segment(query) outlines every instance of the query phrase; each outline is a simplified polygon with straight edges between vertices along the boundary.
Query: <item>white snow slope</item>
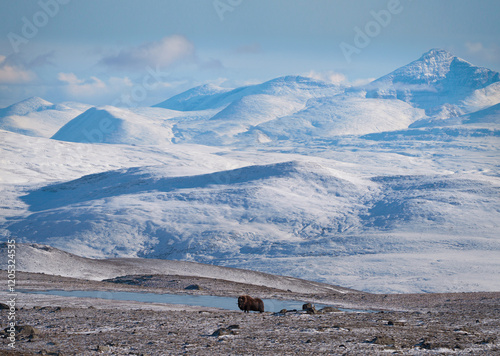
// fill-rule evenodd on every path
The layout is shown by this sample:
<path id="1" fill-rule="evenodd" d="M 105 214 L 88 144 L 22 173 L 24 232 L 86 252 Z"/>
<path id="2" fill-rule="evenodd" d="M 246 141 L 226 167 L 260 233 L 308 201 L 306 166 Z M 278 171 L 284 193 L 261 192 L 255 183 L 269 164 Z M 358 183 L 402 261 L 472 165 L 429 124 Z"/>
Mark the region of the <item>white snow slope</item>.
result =
<path id="1" fill-rule="evenodd" d="M 397 94 L 372 98 L 372 89 L 342 88 L 302 77 L 282 77 L 262 84 L 229 90 L 210 86 L 194 88 L 152 108 L 90 108 L 60 128 L 52 139 L 0 130 L 0 236 L 21 242 L 46 244 L 87 258 L 138 257 L 201 262 L 292 276 L 373 292 L 432 292 L 500 290 L 500 224 L 499 119 L 497 93 L 498 73 L 476 67 L 443 51 L 435 50 L 377 82 Z M 433 103 L 425 93 L 416 94 L 415 85 L 425 84 L 453 90 L 438 90 Z M 51 121 L 50 105 L 38 100 L 31 110 Z M 399 97 L 401 90 L 412 97 Z"/>

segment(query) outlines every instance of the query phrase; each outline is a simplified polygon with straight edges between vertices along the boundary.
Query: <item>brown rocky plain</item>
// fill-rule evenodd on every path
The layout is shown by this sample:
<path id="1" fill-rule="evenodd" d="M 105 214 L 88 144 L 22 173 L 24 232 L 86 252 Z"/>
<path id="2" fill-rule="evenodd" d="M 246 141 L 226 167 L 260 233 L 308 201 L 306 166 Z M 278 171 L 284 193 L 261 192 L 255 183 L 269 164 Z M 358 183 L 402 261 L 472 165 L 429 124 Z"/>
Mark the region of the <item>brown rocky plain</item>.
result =
<path id="1" fill-rule="evenodd" d="M 123 291 L 209 295 L 233 297 L 235 305 L 239 294 L 247 294 L 261 298 L 292 300 L 331 305 L 327 312 L 314 309 L 276 313 L 247 313 L 203 307 L 41 295 L 37 294 L 18 293 L 15 314 L 18 325 L 15 349 L 10 348 L 6 332 L 2 333 L 0 340 L 0 355 L 280 355 L 500 355 L 500 293 L 406 294 L 393 294 L 345 293 L 331 292 L 306 294 L 210 278 L 201 278 L 171 275 L 143 275 L 122 277 L 106 281 L 92 281 L 34 273 L 17 272 L 17 290 L 98 290 L 108 293 Z M 0 316 L 2 331 L 8 326 L 8 309 L 1 309 Z M 369 312 L 337 312 L 335 307 L 361 309 Z M 1 280 L 7 281 L 6 271 L 0 271 Z M 1 292 L 2 302 L 7 299 L 7 292 Z"/>

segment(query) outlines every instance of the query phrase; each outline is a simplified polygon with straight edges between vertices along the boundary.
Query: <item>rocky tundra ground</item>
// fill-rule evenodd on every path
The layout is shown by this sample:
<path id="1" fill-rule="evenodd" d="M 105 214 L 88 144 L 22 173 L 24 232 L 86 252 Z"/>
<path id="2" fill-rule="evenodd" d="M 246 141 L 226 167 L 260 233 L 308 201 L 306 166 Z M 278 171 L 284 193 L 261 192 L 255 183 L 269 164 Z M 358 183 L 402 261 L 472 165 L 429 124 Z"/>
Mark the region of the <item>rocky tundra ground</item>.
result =
<path id="1" fill-rule="evenodd" d="M 18 272 L 18 290 L 100 290 L 104 292 L 123 291 L 213 295 L 234 297 L 235 304 L 239 294 L 247 294 L 261 298 L 290 299 L 333 306 L 325 311 L 320 309 L 260 313 L 256 312 L 247 313 L 205 307 L 53 296 L 37 294 L 18 293 L 15 312 L 17 323 L 15 348 L 10 347 L 7 329 L 3 331 L 0 341 L 0 355 L 291 355 L 376 355 L 381 354 L 412 355 L 500 355 L 500 297 L 500 293 L 417 294 L 384 295 L 364 293 L 297 293 L 265 287 L 216 279 L 164 275 L 130 276 L 104 281 L 91 281 L 40 274 Z M 8 308 L 0 311 L 2 331 L 8 326 Z M 367 312 L 338 312 L 335 307 L 362 309 Z M 5 271 L 1 271 L 2 280 L 7 278 Z M 2 299 L 6 300 L 7 293 L 1 292 Z"/>

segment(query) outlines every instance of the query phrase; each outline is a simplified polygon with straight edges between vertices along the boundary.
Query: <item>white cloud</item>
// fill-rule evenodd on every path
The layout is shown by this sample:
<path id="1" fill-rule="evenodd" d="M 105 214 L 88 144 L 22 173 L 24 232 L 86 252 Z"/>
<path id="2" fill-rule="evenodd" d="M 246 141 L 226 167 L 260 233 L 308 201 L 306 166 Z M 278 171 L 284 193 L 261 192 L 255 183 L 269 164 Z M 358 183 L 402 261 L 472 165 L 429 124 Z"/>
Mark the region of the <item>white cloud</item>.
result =
<path id="1" fill-rule="evenodd" d="M 122 50 L 118 54 L 107 56 L 102 59 L 102 63 L 112 67 L 122 67 L 122 68 L 151 66 L 152 67 L 167 67 L 182 59 L 186 59 L 194 56 L 194 45 L 182 35 L 173 35 L 164 38 L 159 41 L 151 42 L 134 47 Z"/>
<path id="2" fill-rule="evenodd" d="M 110 77 L 108 81 L 110 86 L 113 87 L 131 87 L 133 84 L 131 80 L 127 77 L 122 78 L 118 77 Z"/>
<path id="3" fill-rule="evenodd" d="M 343 84 L 347 83 L 347 78 L 345 75 L 331 71 L 321 72 L 317 72 L 313 70 L 311 70 L 311 71 L 305 74 L 305 76 L 313 79 L 318 80 L 324 81 L 329 83 L 338 84 Z"/>
<path id="4" fill-rule="evenodd" d="M 352 87 L 363 86 L 369 84 L 377 78 L 367 78 L 357 79 L 353 81 L 349 81 L 347 77 L 344 74 L 331 71 L 321 72 L 317 72 L 313 70 L 303 75 L 316 80 L 326 81 L 324 82 L 340 85 L 347 87 Z"/>
<path id="5" fill-rule="evenodd" d="M 77 78 L 77 76 L 73 73 L 59 73 L 58 76 L 58 80 L 59 80 L 66 83 L 70 85 L 77 85 L 83 83 L 83 80 Z"/>
<path id="6" fill-rule="evenodd" d="M 467 50 L 472 53 L 476 53 L 484 49 L 484 47 L 482 43 L 478 42 L 473 43 L 471 42 L 467 42 L 466 45 Z"/>
<path id="7" fill-rule="evenodd" d="M 367 78 L 363 79 L 359 79 L 355 80 L 354 81 L 350 83 L 353 87 L 362 86 L 367 85 L 377 79 L 375 78 Z"/>
<path id="8" fill-rule="evenodd" d="M 87 79 L 80 79 L 73 73 L 58 73 L 58 80 L 64 83 L 65 92 L 73 97 L 77 98 L 81 97 L 88 98 L 96 97 L 109 94 L 123 90 L 123 88 L 130 87 L 133 85 L 132 81 L 127 77 L 122 78 L 116 77 L 111 77 L 106 82 L 94 76 Z"/>
<path id="9" fill-rule="evenodd" d="M 36 78 L 35 74 L 21 67 L 7 63 L 7 56 L 0 55 L 0 84 L 14 84 L 25 83 L 30 81 Z"/>
<path id="10" fill-rule="evenodd" d="M 470 54 L 478 56 L 478 57 L 488 61 L 498 61 L 500 58 L 500 46 L 496 45 L 485 46 L 482 42 L 466 42 L 465 47 Z"/>

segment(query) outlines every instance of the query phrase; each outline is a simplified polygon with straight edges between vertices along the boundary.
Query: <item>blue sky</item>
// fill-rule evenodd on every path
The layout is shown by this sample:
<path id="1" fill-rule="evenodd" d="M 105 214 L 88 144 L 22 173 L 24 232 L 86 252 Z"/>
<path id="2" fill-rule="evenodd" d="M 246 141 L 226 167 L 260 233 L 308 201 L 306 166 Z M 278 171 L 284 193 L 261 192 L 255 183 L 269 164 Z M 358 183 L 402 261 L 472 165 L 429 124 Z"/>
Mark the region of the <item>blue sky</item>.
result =
<path id="1" fill-rule="evenodd" d="M 461 0 L 307 0 L 107 0 L 64 0 L 16 1 L 2 0 L 0 15 L 0 106 L 6 106 L 31 96 L 39 96 L 53 102 L 78 101 L 98 105 L 106 104 L 127 105 L 152 105 L 191 87 L 209 82 L 228 87 L 260 82 L 284 75 L 306 75 L 335 82 L 362 83 L 381 76 L 416 59 L 431 48 L 443 48 L 475 64 L 500 71 L 500 2 L 496 0 L 465 1 Z"/>

